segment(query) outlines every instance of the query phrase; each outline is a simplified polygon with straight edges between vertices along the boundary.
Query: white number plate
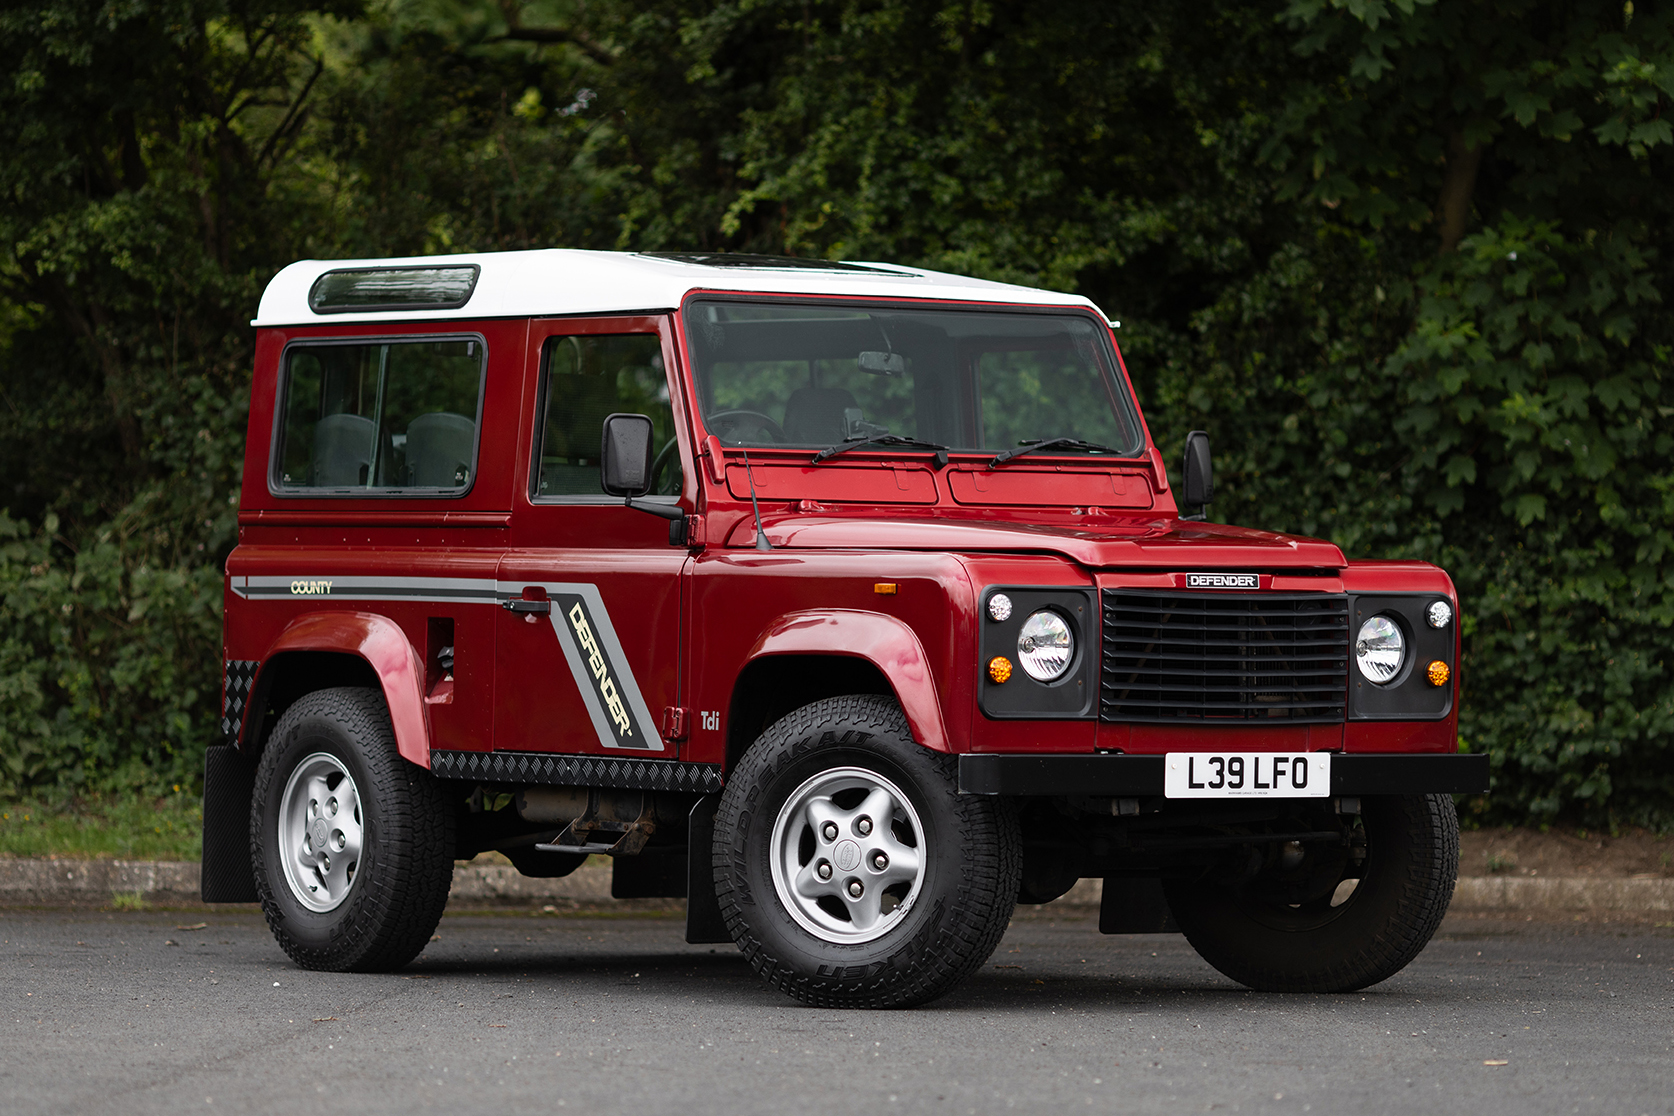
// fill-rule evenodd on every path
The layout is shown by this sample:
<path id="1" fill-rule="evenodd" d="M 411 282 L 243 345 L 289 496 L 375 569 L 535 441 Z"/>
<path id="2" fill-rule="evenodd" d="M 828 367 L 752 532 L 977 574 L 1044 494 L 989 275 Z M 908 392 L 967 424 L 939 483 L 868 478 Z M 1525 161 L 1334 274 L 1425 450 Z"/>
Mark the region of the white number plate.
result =
<path id="1" fill-rule="evenodd" d="M 1330 753 L 1167 753 L 1165 770 L 1165 794 L 1166 798 L 1327 797 L 1330 789 Z"/>

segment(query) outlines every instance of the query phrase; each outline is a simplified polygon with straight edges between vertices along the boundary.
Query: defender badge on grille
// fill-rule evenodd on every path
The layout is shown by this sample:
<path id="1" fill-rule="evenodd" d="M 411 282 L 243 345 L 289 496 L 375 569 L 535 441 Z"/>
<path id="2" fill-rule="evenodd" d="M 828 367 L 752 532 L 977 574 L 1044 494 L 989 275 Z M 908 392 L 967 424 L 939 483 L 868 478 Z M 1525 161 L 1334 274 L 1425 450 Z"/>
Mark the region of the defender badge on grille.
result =
<path id="1" fill-rule="evenodd" d="M 1187 573 L 1187 589 L 1254 589 L 1259 587 L 1258 575 L 1251 573 Z"/>

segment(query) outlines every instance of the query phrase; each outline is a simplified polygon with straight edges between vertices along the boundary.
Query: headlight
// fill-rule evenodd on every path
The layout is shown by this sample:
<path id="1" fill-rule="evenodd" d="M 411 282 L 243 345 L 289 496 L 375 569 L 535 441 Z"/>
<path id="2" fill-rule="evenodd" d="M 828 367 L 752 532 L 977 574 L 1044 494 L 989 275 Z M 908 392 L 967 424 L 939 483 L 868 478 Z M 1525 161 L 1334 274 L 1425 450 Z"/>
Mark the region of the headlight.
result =
<path id="1" fill-rule="evenodd" d="M 1399 673 L 1405 658 L 1405 639 L 1399 626 L 1390 617 L 1379 615 L 1367 620 L 1361 627 L 1355 643 L 1355 654 L 1360 673 L 1370 681 L 1380 684 L 1387 683 Z"/>
<path id="2" fill-rule="evenodd" d="M 1051 682 L 1063 676 L 1069 667 L 1074 655 L 1074 639 L 1066 620 L 1054 611 L 1042 609 L 1029 616 L 1020 631 L 1017 648 L 1019 661 L 1025 672 L 1039 682 Z"/>

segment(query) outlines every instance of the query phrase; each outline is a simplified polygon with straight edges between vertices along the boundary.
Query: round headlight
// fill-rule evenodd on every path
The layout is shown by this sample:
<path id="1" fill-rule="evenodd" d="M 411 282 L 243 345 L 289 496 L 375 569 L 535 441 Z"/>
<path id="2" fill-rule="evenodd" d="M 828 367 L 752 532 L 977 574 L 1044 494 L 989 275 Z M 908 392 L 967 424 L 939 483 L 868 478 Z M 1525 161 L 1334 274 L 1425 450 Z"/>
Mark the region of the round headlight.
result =
<path id="1" fill-rule="evenodd" d="M 1360 672 L 1370 681 L 1380 684 L 1387 683 L 1399 673 L 1405 658 L 1405 639 L 1400 627 L 1389 617 L 1379 615 L 1367 620 L 1361 627 L 1355 643 L 1355 655 Z"/>
<path id="2" fill-rule="evenodd" d="M 1048 682 L 1056 680 L 1068 670 L 1074 654 L 1074 639 L 1066 620 L 1054 611 L 1040 610 L 1028 617 L 1021 629 L 1018 641 L 1018 659 L 1025 672 L 1037 681 Z"/>

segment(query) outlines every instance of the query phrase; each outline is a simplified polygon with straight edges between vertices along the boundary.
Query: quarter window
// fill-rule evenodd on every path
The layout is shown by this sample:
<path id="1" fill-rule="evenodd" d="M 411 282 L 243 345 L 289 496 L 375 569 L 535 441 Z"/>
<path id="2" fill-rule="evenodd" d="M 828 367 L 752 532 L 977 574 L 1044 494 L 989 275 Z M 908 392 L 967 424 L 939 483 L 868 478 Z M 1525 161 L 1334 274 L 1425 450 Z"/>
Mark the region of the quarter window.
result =
<path id="1" fill-rule="evenodd" d="M 599 459 L 604 419 L 612 413 L 636 413 L 651 417 L 654 433 L 653 494 L 679 495 L 682 475 L 660 338 L 654 334 L 615 335 L 567 335 L 548 339 L 542 356 L 541 399 L 542 415 L 532 497 L 602 496 Z"/>
<path id="2" fill-rule="evenodd" d="M 457 494 L 469 489 L 475 471 L 486 348 L 480 338 L 410 340 L 292 346 L 288 354 L 277 474 L 278 487 L 358 494 Z"/>

